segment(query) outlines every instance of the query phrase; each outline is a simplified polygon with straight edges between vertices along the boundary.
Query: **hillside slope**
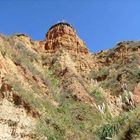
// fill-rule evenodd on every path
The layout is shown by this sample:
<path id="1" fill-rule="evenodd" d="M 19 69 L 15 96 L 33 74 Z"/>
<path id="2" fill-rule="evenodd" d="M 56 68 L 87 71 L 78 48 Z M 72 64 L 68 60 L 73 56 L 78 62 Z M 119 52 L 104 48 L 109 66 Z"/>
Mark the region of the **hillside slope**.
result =
<path id="1" fill-rule="evenodd" d="M 1 111 L 0 116 L 0 139 L 4 140 L 35 139 L 62 140 L 72 139 L 76 140 L 111 139 L 140 139 L 139 130 L 139 121 L 140 83 L 140 42 L 127 41 L 118 43 L 115 48 L 97 53 L 92 54 L 88 50 L 84 42 L 79 38 L 74 29 L 70 24 L 62 22 L 52 26 L 46 34 L 46 39 L 42 41 L 33 41 L 31 38 L 24 34 L 17 34 L 10 36 L 0 35 L 0 107 Z M 120 129 L 122 128 L 121 123 L 124 127 L 123 131 Z"/>

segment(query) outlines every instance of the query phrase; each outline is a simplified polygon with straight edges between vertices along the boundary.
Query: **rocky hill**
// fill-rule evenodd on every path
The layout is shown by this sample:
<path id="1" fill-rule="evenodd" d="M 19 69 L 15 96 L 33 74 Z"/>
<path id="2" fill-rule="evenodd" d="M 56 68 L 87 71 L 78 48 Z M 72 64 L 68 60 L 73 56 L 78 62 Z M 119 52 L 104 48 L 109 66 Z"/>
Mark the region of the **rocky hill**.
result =
<path id="1" fill-rule="evenodd" d="M 0 140 L 28 140 L 32 139 L 47 140 L 98 140 L 102 139 L 123 140 L 139 140 L 140 138 L 139 131 L 140 133 L 140 108 L 139 110 L 140 97 L 140 42 L 128 41 L 124 41 L 119 43 L 112 49 L 95 53 L 90 53 L 84 42 L 78 37 L 74 28 L 69 23 L 61 22 L 54 25 L 47 31 L 45 40 L 39 41 L 34 41 L 28 36 L 24 34 L 17 34 L 10 36 L 0 35 L 0 119 Z"/>

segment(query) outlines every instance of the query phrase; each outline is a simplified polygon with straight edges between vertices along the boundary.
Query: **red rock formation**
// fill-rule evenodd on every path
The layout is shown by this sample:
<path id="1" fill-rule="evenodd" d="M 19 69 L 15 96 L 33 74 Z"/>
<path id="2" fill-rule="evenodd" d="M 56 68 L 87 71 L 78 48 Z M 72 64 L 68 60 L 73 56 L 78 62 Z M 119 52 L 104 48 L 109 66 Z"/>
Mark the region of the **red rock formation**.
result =
<path id="1" fill-rule="evenodd" d="M 138 83 L 135 88 L 134 91 L 134 102 L 136 103 L 140 103 L 140 83 Z"/>
<path id="2" fill-rule="evenodd" d="M 46 39 L 45 50 L 53 50 L 51 51 L 57 50 L 57 49 L 62 47 L 68 50 L 72 50 L 78 52 L 84 53 L 88 53 L 88 51 L 86 47 L 85 48 L 85 43 L 77 36 L 76 31 L 72 28 L 70 24 L 61 22 L 60 23 L 53 25 L 49 30 L 46 35 Z"/>

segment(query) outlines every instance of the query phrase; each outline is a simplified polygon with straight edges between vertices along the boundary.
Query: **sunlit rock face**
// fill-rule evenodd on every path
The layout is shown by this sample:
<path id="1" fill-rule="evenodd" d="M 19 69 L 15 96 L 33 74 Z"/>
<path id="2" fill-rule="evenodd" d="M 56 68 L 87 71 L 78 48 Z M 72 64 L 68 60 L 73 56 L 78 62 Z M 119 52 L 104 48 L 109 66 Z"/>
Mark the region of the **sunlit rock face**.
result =
<path id="1" fill-rule="evenodd" d="M 74 51 L 84 53 L 88 53 L 88 51 L 86 47 L 85 48 L 85 43 L 80 39 L 76 33 L 76 32 L 70 24 L 61 22 L 60 23 L 53 25 L 49 30 L 46 35 L 46 39 L 45 50 L 50 50 L 54 51 L 60 48 L 64 48 L 65 49 Z"/>

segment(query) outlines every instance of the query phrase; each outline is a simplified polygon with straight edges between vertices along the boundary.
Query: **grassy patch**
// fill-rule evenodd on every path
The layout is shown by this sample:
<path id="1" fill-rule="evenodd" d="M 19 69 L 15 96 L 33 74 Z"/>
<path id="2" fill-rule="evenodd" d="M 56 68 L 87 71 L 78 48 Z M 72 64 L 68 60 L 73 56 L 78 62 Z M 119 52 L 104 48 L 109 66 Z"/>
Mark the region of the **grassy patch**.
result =
<path id="1" fill-rule="evenodd" d="M 76 102 L 71 98 L 69 99 L 65 99 L 63 103 L 55 110 L 56 109 L 50 110 L 46 110 L 46 114 L 42 121 L 37 128 L 38 131 L 41 136 L 42 132 L 44 134 L 49 138 L 58 139 L 80 139 L 78 140 L 85 138 L 89 139 L 94 137 L 93 132 L 95 125 L 99 124 L 100 122 L 100 115 L 94 107 L 91 107 L 85 104 L 80 103 Z"/>
<path id="2" fill-rule="evenodd" d="M 139 133 L 138 133 L 140 129 L 139 123 L 138 123 L 140 119 L 140 112 L 139 105 L 136 109 L 132 110 L 129 112 L 124 113 L 122 114 L 118 117 L 114 118 L 107 123 L 104 124 L 104 125 L 99 126 L 96 132 L 101 139 L 103 140 L 110 139 L 121 140 L 130 139 L 135 140 L 135 138 L 138 138 L 139 140 L 140 136 Z"/>

